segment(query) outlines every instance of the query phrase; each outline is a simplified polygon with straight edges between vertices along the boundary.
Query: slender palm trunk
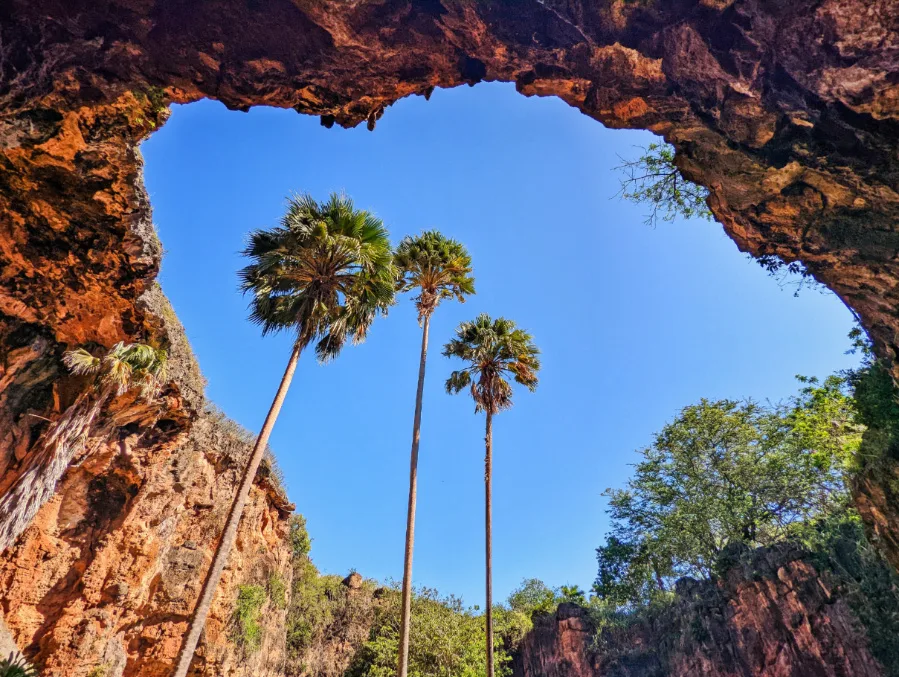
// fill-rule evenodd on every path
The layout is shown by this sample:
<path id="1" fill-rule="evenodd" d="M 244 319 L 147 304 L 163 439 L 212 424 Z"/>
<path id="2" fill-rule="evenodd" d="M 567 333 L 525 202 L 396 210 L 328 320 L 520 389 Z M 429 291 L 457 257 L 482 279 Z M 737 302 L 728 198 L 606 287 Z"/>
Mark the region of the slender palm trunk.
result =
<path id="1" fill-rule="evenodd" d="M 485 503 L 486 509 L 485 513 L 486 551 L 486 638 L 487 660 L 487 677 L 494 677 L 494 650 L 492 596 L 492 414 L 488 408 L 486 415 L 485 453 L 485 491 L 486 499 Z"/>
<path id="2" fill-rule="evenodd" d="M 224 531 L 205 582 L 178 659 L 175 677 L 186 677 L 194 653 L 207 619 L 215 592 L 236 539 L 240 519 L 256 475 L 260 463 L 264 455 L 268 440 L 292 380 L 302 348 L 297 342 L 294 348 L 278 389 L 246 467 L 237 493 L 233 501 Z"/>
<path id="3" fill-rule="evenodd" d="M 424 316 L 419 371 L 414 419 L 411 452 L 409 490 L 402 595 L 402 614 L 400 644 L 397 673 L 399 677 L 407 677 L 408 669 L 408 659 L 411 629 L 412 570 L 417 492 L 417 470 L 419 450 L 421 418 L 429 333 L 430 313 Z"/>

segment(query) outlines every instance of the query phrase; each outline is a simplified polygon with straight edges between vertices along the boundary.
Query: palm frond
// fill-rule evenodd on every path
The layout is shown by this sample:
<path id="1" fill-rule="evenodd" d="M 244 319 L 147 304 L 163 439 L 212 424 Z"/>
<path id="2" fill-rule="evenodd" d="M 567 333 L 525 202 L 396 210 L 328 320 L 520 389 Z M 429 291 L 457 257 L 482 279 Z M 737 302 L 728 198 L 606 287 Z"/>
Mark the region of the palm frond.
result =
<path id="1" fill-rule="evenodd" d="M 79 348 L 64 353 L 63 358 L 63 362 L 72 374 L 77 375 L 93 375 L 99 372 L 101 365 L 101 360 L 93 355 L 83 348 Z"/>
<path id="2" fill-rule="evenodd" d="M 0 661 L 0 677 L 38 677 L 38 672 L 34 667 L 28 664 L 24 657 L 12 651 L 7 658 Z"/>
<path id="3" fill-rule="evenodd" d="M 453 394 L 460 392 L 468 385 L 477 411 L 499 412 L 512 406 L 513 387 L 504 376 L 509 375 L 518 383 L 533 391 L 538 385 L 537 373 L 540 369 L 539 352 L 530 334 L 516 327 L 515 323 L 505 318 L 492 319 L 489 315 L 481 314 L 474 321 L 461 323 L 457 329 L 456 334 L 443 348 L 443 355 L 461 359 L 469 364 L 465 369 L 453 372 L 446 383 L 446 391 Z"/>
<path id="4" fill-rule="evenodd" d="M 294 331 L 303 347 L 318 340 L 317 352 L 320 360 L 333 359 L 349 339 L 358 342 L 364 339 L 371 323 L 394 302 L 396 274 L 388 234 L 380 220 L 368 212 L 356 209 L 351 199 L 343 195 L 333 194 L 322 204 L 307 194 L 289 197 L 287 210 L 279 226 L 267 231 L 253 231 L 243 252 L 251 262 L 239 272 L 240 289 L 250 297 L 249 316 L 251 321 L 261 326 L 263 334 L 287 330 Z"/>
<path id="5" fill-rule="evenodd" d="M 470 385 L 471 381 L 471 374 L 466 370 L 458 370 L 452 372 L 445 385 L 446 392 L 449 394 L 457 394 Z"/>
<path id="6" fill-rule="evenodd" d="M 394 262 L 397 272 L 396 291 L 419 291 L 414 300 L 419 312 L 419 321 L 434 311 L 441 300 L 454 297 L 463 303 L 466 295 L 474 294 L 474 279 L 471 275 L 471 258 L 464 246 L 457 241 L 447 238 L 434 229 L 413 237 L 408 235 L 400 243 L 394 256 Z"/>
<path id="7" fill-rule="evenodd" d="M 93 355 L 82 347 L 65 353 L 62 360 L 73 375 L 94 375 L 93 387 L 101 391 L 110 389 L 117 394 L 121 394 L 135 387 L 140 388 L 142 395 L 147 398 L 156 397 L 166 379 L 168 356 L 166 350 L 149 344 L 118 342 L 101 357 Z"/>

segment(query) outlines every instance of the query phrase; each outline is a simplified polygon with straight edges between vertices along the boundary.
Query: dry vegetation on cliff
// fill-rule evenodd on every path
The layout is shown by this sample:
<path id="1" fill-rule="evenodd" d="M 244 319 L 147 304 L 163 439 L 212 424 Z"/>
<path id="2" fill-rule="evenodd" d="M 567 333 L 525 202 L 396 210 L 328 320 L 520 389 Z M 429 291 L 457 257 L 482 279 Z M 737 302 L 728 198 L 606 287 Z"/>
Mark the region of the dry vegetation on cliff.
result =
<path id="1" fill-rule="evenodd" d="M 897 10 L 895 0 L 856 0 L 629 2 L 437 2 L 409 3 L 219 2 L 214 21 L 190 3 L 76 3 L 12 0 L 0 8 L 0 207 L 3 218 L 0 294 L 0 464 L 9 482 L 41 433 L 38 420 L 57 414 L 62 352 L 78 345 L 141 341 L 158 332 L 167 312 L 151 303 L 160 247 L 152 232 L 137 143 L 165 119 L 164 103 L 214 97 L 237 109 L 267 103 L 321 116 L 325 125 L 375 122 L 399 97 L 484 79 L 514 81 L 524 95 L 556 95 L 609 126 L 653 129 L 675 145 L 680 170 L 710 191 L 710 208 L 739 246 L 758 255 L 803 263 L 856 311 L 895 376 L 899 325 L 897 138 Z M 183 365 L 167 416 L 148 425 L 125 425 L 84 464 L 70 470 L 13 549 L 0 557 L 3 614 L 19 644 L 51 675 L 166 675 L 235 488 L 244 442 L 203 413 L 202 380 L 194 362 L 170 340 Z M 805 558 L 739 564 L 741 576 L 683 590 L 695 613 L 673 620 L 672 674 L 728 674 L 745 656 L 785 673 L 879 675 L 846 608 L 871 592 L 857 568 L 870 559 L 864 548 L 832 564 L 849 594 L 828 591 Z M 271 651 L 258 650 L 270 663 L 249 667 L 233 650 L 235 607 L 242 586 L 265 586 L 265 604 L 280 605 L 269 576 L 288 569 L 286 500 L 261 478 L 241 527 L 241 540 L 208 625 L 198 674 L 280 673 L 278 615 L 272 612 Z M 893 423 L 872 410 L 863 448 L 872 452 L 854 486 L 855 500 L 874 541 L 899 565 L 899 487 Z M 631 646 L 655 647 L 661 622 L 620 636 Z M 654 670 L 651 656 L 629 665 L 619 659 L 612 674 L 635 675 Z M 312 600 L 351 599 L 331 581 Z M 888 575 L 876 576 L 876 589 L 895 589 Z M 575 631 L 582 618 L 556 618 Z M 257 611 L 260 594 L 243 595 Z M 552 675 L 544 665 L 524 674 Z M 866 624 L 893 627 L 875 615 Z"/>

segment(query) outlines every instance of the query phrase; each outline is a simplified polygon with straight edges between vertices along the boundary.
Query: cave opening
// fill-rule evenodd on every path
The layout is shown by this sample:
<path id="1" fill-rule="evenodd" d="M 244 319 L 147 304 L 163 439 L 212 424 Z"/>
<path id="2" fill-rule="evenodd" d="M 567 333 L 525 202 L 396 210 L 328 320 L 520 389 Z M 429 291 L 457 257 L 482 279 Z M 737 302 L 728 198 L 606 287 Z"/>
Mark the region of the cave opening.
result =
<path id="1" fill-rule="evenodd" d="M 323 128 L 316 119 L 269 107 L 236 113 L 211 100 L 175 107 L 168 123 L 143 143 L 146 182 L 165 254 L 160 281 L 182 322 L 208 380 L 207 397 L 248 429 L 257 430 L 290 348 L 287 336 L 260 338 L 236 289 L 242 239 L 249 230 L 275 224 L 291 191 L 311 192 L 317 199 L 341 190 L 385 220 L 394 241 L 432 226 L 464 242 L 472 253 L 478 292 L 466 305 L 447 304 L 435 317 L 426 394 L 416 568 L 416 581 L 477 603 L 481 597 L 480 542 L 480 430 L 467 402 L 447 398 L 441 390 L 448 366 L 437 353 L 457 323 L 483 311 L 512 317 L 532 332 L 543 350 L 545 379 L 535 398 L 523 398 L 501 423 L 502 444 L 497 448 L 496 587 L 501 599 L 526 576 L 589 588 L 596 570 L 594 552 L 607 523 L 601 491 L 624 483 L 635 451 L 680 408 L 703 397 L 782 400 L 796 391 L 793 375 L 823 376 L 857 363 L 845 353 L 852 316 L 835 294 L 808 288 L 797 297 L 739 251 L 717 223 L 694 220 L 645 226 L 642 208 L 619 200 L 617 166 L 656 138 L 648 132 L 610 130 L 555 98 L 523 98 L 508 84 L 484 84 L 400 100 L 378 121 L 376 130 Z M 400 576 L 409 421 L 419 337 L 411 303 L 402 297 L 387 319 L 377 321 L 369 340 L 323 368 L 304 361 L 272 441 L 297 510 L 306 516 L 316 542 L 314 556 L 321 569 L 342 574 L 351 567 L 382 581 Z"/>

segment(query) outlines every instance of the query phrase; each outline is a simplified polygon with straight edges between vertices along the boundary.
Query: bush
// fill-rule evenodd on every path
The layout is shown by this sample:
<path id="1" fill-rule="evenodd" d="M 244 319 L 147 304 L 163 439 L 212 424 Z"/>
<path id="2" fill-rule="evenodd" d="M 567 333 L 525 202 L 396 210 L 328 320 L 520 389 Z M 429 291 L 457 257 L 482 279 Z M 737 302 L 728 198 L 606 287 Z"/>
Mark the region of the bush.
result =
<path id="1" fill-rule="evenodd" d="M 262 609 L 267 600 L 266 589 L 259 585 L 243 585 L 238 587 L 238 596 L 232 617 L 233 629 L 232 637 L 236 644 L 246 653 L 253 653 L 261 647 L 263 635 L 263 630 L 260 623 Z"/>
<path id="2" fill-rule="evenodd" d="M 814 552 L 813 559 L 818 569 L 830 571 L 839 582 L 841 593 L 866 631 L 873 656 L 884 666 L 886 677 L 899 677 L 899 604 L 899 575 L 866 538 L 860 518 L 853 510 L 844 515 L 823 521 L 806 534 L 805 544 Z"/>
<path id="3" fill-rule="evenodd" d="M 556 609 L 560 601 L 555 591 L 538 579 L 526 579 L 509 595 L 508 602 L 510 608 L 531 617 L 535 615 L 553 613 Z"/>
<path id="4" fill-rule="evenodd" d="M 284 580 L 279 573 L 274 572 L 270 575 L 267 586 L 268 599 L 275 608 L 284 610 L 287 606 L 287 586 Z"/>
<path id="5" fill-rule="evenodd" d="M 290 519 L 290 531 L 289 538 L 293 560 L 297 561 L 308 557 L 311 549 L 311 539 L 308 533 L 305 518 L 299 514 L 293 514 Z"/>
<path id="6" fill-rule="evenodd" d="M 430 677 L 434 675 L 451 675 L 455 677 L 481 677 L 486 674 L 485 616 L 464 605 L 461 599 L 454 596 L 441 597 L 435 590 L 422 588 L 416 591 L 413 598 L 408 677 Z M 386 592 L 377 608 L 373 625 L 368 639 L 354 659 L 346 677 L 393 677 L 396 672 L 401 612 L 401 596 L 398 590 L 392 589 Z M 495 663 L 497 676 L 510 675 L 511 651 L 530 626 L 528 619 L 519 612 L 497 607 L 494 620 Z"/>
<path id="7" fill-rule="evenodd" d="M 519 587 L 512 592 L 506 602 L 512 611 L 518 612 L 529 618 L 539 615 L 550 614 L 555 612 L 560 603 L 571 603 L 583 606 L 587 604 L 586 594 L 578 586 L 564 585 L 558 588 L 550 588 L 539 579 L 524 579 Z"/>

